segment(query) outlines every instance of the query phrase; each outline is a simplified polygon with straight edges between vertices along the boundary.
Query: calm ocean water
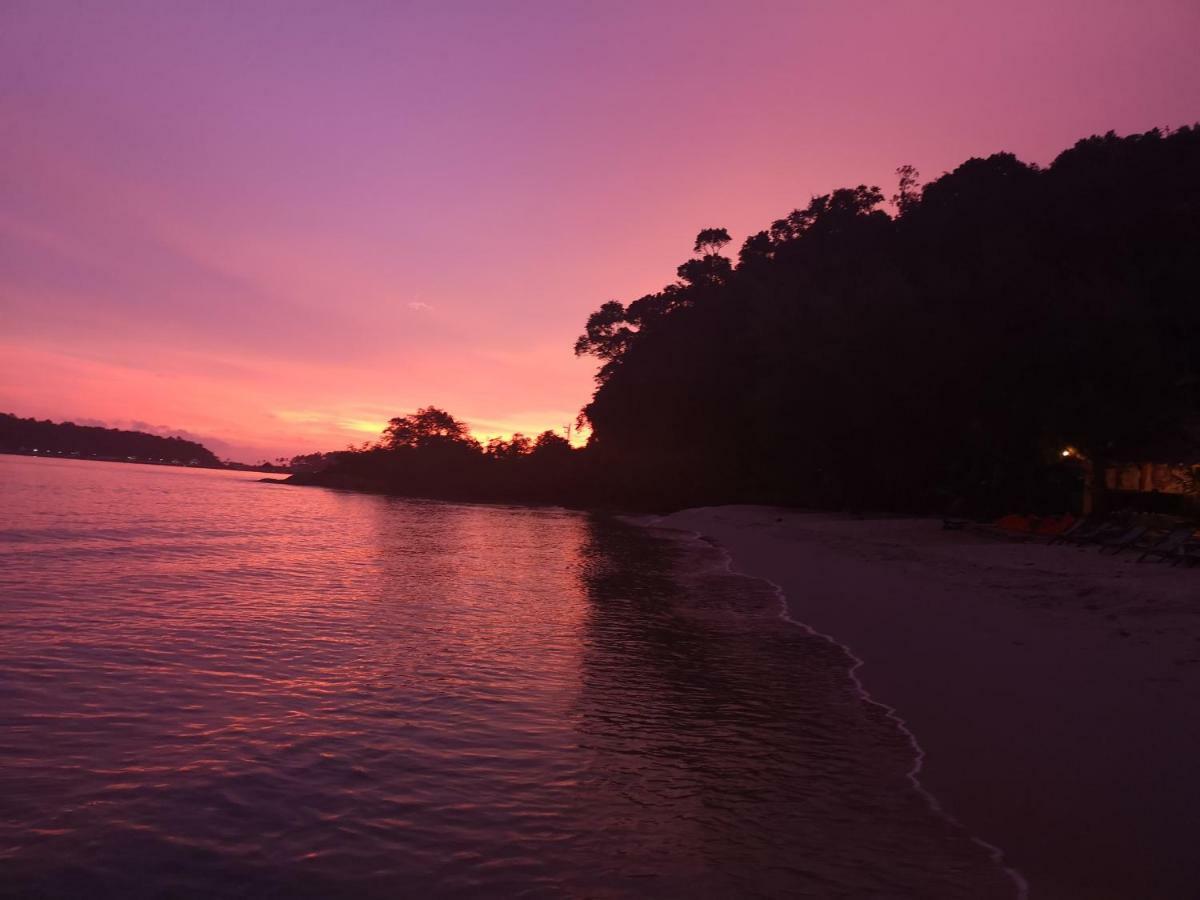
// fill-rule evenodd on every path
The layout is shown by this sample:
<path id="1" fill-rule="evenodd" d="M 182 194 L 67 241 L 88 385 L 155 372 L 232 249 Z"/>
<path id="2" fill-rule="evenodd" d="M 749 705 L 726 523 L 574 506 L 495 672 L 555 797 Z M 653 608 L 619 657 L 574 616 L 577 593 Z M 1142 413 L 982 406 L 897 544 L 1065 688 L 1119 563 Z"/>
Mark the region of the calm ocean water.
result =
<path id="1" fill-rule="evenodd" d="M 560 510 L 435 503 L 259 484 L 251 474 L 0 456 L 0 892 L 9 897 L 72 897 L 1011 897 L 1012 885 L 978 844 L 932 811 L 906 778 L 914 750 L 883 710 L 858 697 L 843 650 L 779 619 L 778 599 L 765 584 L 727 573 L 716 551 L 647 534 L 602 517 Z"/>

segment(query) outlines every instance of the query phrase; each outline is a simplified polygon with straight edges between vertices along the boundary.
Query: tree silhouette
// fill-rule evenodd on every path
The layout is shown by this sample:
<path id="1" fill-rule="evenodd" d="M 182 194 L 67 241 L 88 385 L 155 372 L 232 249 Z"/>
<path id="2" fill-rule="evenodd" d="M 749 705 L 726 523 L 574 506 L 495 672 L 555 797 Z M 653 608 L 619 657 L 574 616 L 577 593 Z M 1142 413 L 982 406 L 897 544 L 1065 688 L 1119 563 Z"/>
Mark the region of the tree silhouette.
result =
<path id="1" fill-rule="evenodd" d="M 897 168 L 898 184 L 897 193 L 892 196 L 891 201 L 896 208 L 899 215 L 903 215 L 916 206 L 920 198 L 920 174 L 914 166 L 906 164 Z"/>
<path id="2" fill-rule="evenodd" d="M 541 457 L 569 454 L 573 451 L 570 444 L 566 438 L 551 430 L 546 430 L 539 434 L 532 447 L 532 453 Z"/>
<path id="3" fill-rule="evenodd" d="M 610 361 L 619 358 L 631 341 L 634 331 L 629 327 L 624 306 L 619 301 L 608 301 L 587 319 L 584 335 L 577 339 L 574 350 L 576 355 L 592 355 L 606 361 Z"/>
<path id="4" fill-rule="evenodd" d="M 922 188 L 915 167 L 902 166 L 893 219 L 883 209 L 880 188 L 861 184 L 820 195 L 744 241 L 735 267 L 716 269 L 695 258 L 678 267 L 679 283 L 623 307 L 614 301 L 608 327 L 619 339 L 581 346 L 603 359 L 594 396 L 584 412 L 593 429 L 591 450 L 625 495 L 666 504 L 751 498 L 818 505 L 930 509 L 957 497 L 976 508 L 1065 507 L 1063 480 L 1050 467 L 1055 448 L 1069 442 L 1101 460 L 1121 446 L 1200 421 L 1199 305 L 1190 300 L 1195 245 L 1200 245 L 1200 131 L 1187 128 L 1120 138 L 1111 134 L 1081 141 L 1043 171 L 1005 152 L 970 160 Z M 695 251 L 709 250 L 705 230 Z"/>
<path id="5" fill-rule="evenodd" d="M 489 441 L 486 447 L 486 453 L 496 459 L 507 460 L 527 456 L 533 448 L 533 443 L 530 438 L 518 432 L 513 434 L 510 440 L 506 441 L 501 438 L 494 438 Z"/>
<path id="6" fill-rule="evenodd" d="M 965 511 L 1063 511 L 1079 493 L 1079 472 L 1060 457 L 1063 445 L 1076 447 L 1099 468 L 1167 435 L 1182 434 L 1178 461 L 1200 460 L 1200 304 L 1195 301 L 1196 246 L 1200 246 L 1200 128 L 1117 137 L 1112 133 L 1081 140 L 1042 169 L 1005 152 L 970 160 L 922 186 L 914 166 L 901 166 L 890 215 L 880 188 L 862 183 L 821 194 L 744 240 L 735 263 L 720 253 L 730 242 L 726 229 L 704 228 L 670 283 L 630 301 L 610 300 L 589 316 L 574 352 L 598 359 L 595 392 L 578 419 L 591 427 L 588 447 L 575 451 L 558 433 L 491 441 L 484 453 L 461 422 L 434 406 L 391 421 L 378 448 L 327 455 L 332 461 L 298 480 L 416 495 L 663 508 L 725 502 L 792 503 L 818 507 L 923 511 L 952 505 Z"/>
<path id="7" fill-rule="evenodd" d="M 410 415 L 391 419 L 383 432 L 382 445 L 389 450 L 421 447 L 449 443 L 469 444 L 474 442 L 470 435 L 468 426 L 445 411 L 429 405 Z"/>
<path id="8" fill-rule="evenodd" d="M 705 256 L 716 254 L 732 240 L 726 228 L 706 228 L 699 231 L 694 244 L 694 252 Z"/>

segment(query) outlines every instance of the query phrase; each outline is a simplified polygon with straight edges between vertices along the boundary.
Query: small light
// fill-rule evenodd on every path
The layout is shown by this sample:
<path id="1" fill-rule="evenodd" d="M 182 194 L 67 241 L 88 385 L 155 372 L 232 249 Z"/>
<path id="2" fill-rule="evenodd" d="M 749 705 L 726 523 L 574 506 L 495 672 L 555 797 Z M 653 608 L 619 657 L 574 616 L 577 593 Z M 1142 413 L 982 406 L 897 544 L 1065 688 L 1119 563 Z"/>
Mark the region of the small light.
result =
<path id="1" fill-rule="evenodd" d="M 1063 457 L 1067 457 L 1071 456 L 1071 452 L 1069 449 L 1065 449 L 1060 452 Z"/>

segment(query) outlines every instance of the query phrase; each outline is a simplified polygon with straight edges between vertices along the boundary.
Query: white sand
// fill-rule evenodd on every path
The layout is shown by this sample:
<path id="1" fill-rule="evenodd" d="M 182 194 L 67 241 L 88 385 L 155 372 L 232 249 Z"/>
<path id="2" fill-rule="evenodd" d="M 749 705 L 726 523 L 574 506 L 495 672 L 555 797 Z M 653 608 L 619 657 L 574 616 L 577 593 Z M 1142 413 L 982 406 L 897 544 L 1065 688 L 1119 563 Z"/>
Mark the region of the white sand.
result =
<path id="1" fill-rule="evenodd" d="M 702 533 L 730 551 L 734 570 L 772 580 L 784 590 L 792 617 L 838 640 L 865 661 L 857 675 L 874 698 L 897 709 L 927 754 L 919 779 L 968 830 L 1003 849 L 1007 861 L 1030 881 L 1032 898 L 1200 898 L 1200 570 L 1134 562 L 1136 555 L 1106 557 L 1091 549 L 1009 542 L 970 532 L 943 531 L 937 519 L 860 519 L 756 507 L 718 507 L 677 512 L 656 524 Z"/>

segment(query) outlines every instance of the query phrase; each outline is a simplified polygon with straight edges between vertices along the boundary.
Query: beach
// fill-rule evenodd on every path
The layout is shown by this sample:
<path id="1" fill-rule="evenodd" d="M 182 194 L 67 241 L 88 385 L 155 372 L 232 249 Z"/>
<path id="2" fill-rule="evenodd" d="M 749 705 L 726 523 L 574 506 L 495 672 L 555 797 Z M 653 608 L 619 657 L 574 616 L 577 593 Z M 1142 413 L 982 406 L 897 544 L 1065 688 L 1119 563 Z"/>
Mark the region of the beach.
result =
<path id="1" fill-rule="evenodd" d="M 789 617 L 847 647 L 861 663 L 855 674 L 872 699 L 892 708 L 916 741 L 919 785 L 971 833 L 1002 850 L 1004 861 L 1028 881 L 1031 898 L 1178 898 L 1198 896 L 1200 857 L 1193 845 L 1200 821 L 1200 572 L 1160 563 L 1137 563 L 1133 552 L 1111 557 L 1086 548 L 1009 541 L 972 531 L 945 531 L 936 519 L 849 517 L 749 505 L 686 510 L 653 521 L 653 527 L 705 538 L 729 553 L 731 570 L 771 581 L 781 590 Z"/>

